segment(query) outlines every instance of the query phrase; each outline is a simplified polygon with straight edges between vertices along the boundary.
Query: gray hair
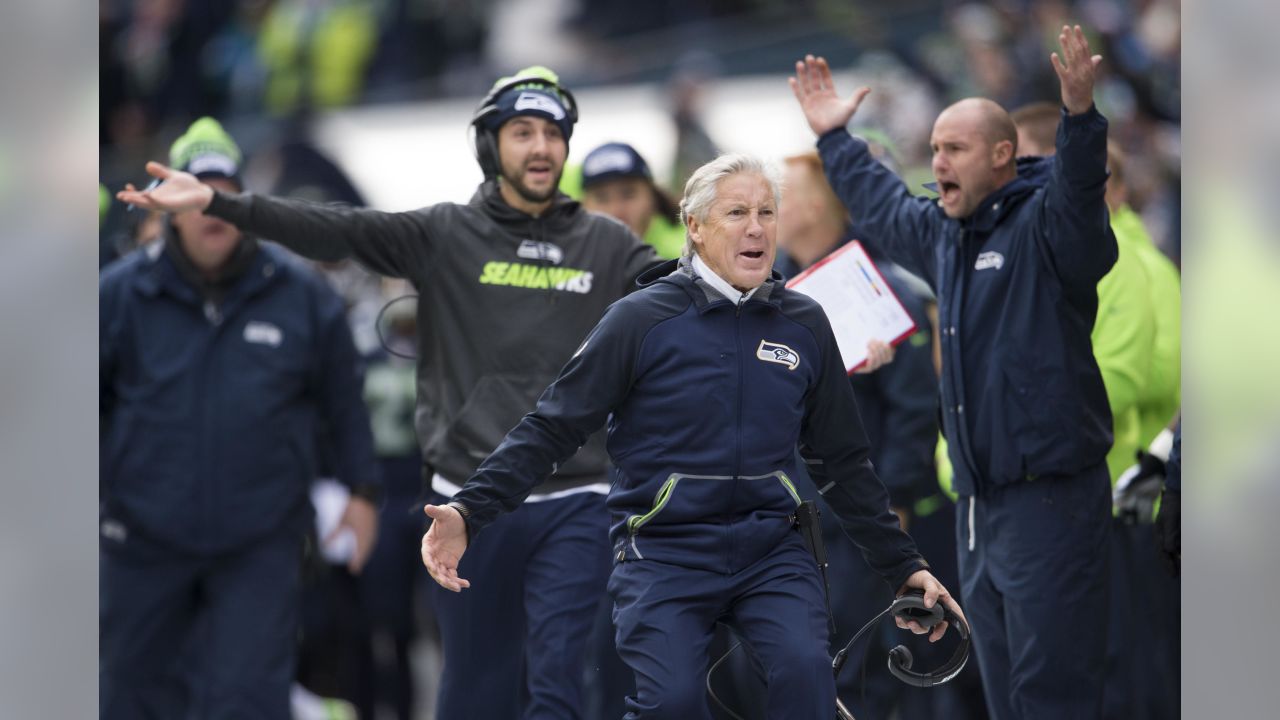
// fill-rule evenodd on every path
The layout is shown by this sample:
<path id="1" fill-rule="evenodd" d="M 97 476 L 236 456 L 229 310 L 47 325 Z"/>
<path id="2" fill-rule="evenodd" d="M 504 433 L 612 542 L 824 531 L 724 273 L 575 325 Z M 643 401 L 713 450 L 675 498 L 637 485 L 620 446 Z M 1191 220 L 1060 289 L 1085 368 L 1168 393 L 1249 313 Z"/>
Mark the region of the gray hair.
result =
<path id="1" fill-rule="evenodd" d="M 701 222 L 705 221 L 712 205 L 717 198 L 719 183 L 730 176 L 741 173 L 750 173 L 759 175 L 766 181 L 774 197 L 775 204 L 780 204 L 782 187 L 781 172 L 774 164 L 765 162 L 756 157 L 744 154 L 735 153 L 722 155 L 696 169 L 687 181 L 680 205 L 680 222 L 685 228 L 686 241 L 682 256 L 688 258 L 694 254 L 694 244 L 688 228 L 688 221 L 691 216 Z"/>

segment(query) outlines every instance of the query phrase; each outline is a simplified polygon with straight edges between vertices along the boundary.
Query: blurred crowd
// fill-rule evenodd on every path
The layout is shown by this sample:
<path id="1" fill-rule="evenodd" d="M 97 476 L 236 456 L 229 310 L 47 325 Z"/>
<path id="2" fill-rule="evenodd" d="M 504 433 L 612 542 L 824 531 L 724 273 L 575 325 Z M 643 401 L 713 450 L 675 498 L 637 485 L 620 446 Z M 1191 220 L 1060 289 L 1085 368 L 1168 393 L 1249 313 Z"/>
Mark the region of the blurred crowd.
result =
<path id="1" fill-rule="evenodd" d="M 1098 104 L 1111 121 L 1111 136 L 1131 158 L 1132 204 L 1143 216 L 1158 245 L 1176 260 L 1180 254 L 1180 9 L 1174 0 L 1000 0 L 988 3 L 917 0 L 902 3 L 772 2 L 765 0 L 699 0 L 635 5 L 625 2 L 541 3 L 536 0 L 453 2 L 449 0 L 102 0 L 100 7 L 100 138 L 104 179 L 115 186 L 133 178 L 142 158 L 155 156 L 195 118 L 209 114 L 225 121 L 254 155 L 298 136 L 299 123 L 315 112 L 361 104 L 429 101 L 436 98 L 477 95 L 511 67 L 500 66 L 512 49 L 495 46 L 491 33 L 496 18 L 521 6 L 545 7 L 560 18 L 550 37 L 502 37 L 503 43 L 523 43 L 535 63 L 539 45 L 550 41 L 575 48 L 558 73 L 576 89 L 648 79 L 669 83 L 673 125 L 700 150 L 663 184 L 678 193 L 690 169 L 714 151 L 714 138 L 700 137 L 689 85 L 747 73 L 779 73 L 793 58 L 818 50 L 836 66 L 859 70 L 876 78 L 877 91 L 863 121 L 892 138 L 903 174 L 927 172 L 929 124 L 938 109 L 962 97 L 980 94 L 1012 110 L 1027 103 L 1056 99 L 1052 71 L 1046 61 L 1058 29 L 1069 20 L 1090 28 L 1094 50 L 1105 57 Z M 759 35 L 761 22 L 787 28 L 782 38 Z M 627 62 L 627 54 L 647 56 L 645 63 Z"/>
<path id="2" fill-rule="evenodd" d="M 851 130 L 873 141 L 880 159 L 915 187 L 930 179 L 929 131 L 939 110 L 962 97 L 987 96 L 1011 111 L 1059 101 L 1058 84 L 1048 59 L 1063 23 L 1081 23 L 1104 60 L 1095 94 L 1098 109 L 1110 120 L 1109 138 L 1122 158 L 1125 198 L 1156 247 L 1181 266 L 1180 11 L 1177 0 L 998 0 L 989 3 L 916 0 L 877 2 L 730 0 L 547 2 L 532 0 L 100 0 L 100 257 L 103 266 L 166 235 L 165 214 L 128 208 L 110 197 L 126 183 L 145 184 L 141 161 L 166 157 L 170 145 L 197 117 L 219 117 L 245 150 L 243 177 L 250 191 L 362 207 L 366 199 L 341 167 L 308 137 L 309 121 L 328 110 L 374 103 L 419 103 L 458 97 L 478 98 L 508 68 L 498 66 L 511 49 L 493 47 L 494 18 L 517 7 L 542 7 L 557 14 L 556 36 L 528 42 L 567 41 L 577 52 L 559 77 L 574 90 L 655 79 L 667 83 L 676 146 L 671 177 L 657 177 L 635 149 L 623 143 L 604 146 L 567 174 L 561 188 L 594 210 L 617 217 L 665 257 L 677 256 L 684 238 L 675 209 L 689 172 L 719 154 L 717 139 L 700 116 L 697 90 L 727 76 L 787 72 L 790 62 L 819 47 L 838 69 L 850 70 L 876 89 Z M 364 379 L 363 391 L 382 483 L 379 542 L 369 566 L 358 577 L 316 551 L 303 577 L 306 590 L 293 710 L 296 717 L 429 718 L 441 654 L 433 618 L 420 586 L 429 581 L 414 551 L 422 532 L 423 465 L 414 433 L 414 361 L 418 327 L 407 283 L 383 279 L 347 260 L 315 265 L 343 300 Z M 944 709 L 955 717 L 985 717 L 975 666 L 932 705 L 894 696 L 885 677 L 841 682 L 842 693 L 863 693 L 858 706 L 911 719 Z M 941 548 L 955 553 L 944 451 L 925 484 L 900 499 L 901 514 Z M 592 709 L 614 717 L 618 709 L 599 694 L 611 684 L 609 660 L 593 659 L 584 672 Z M 922 337 L 925 377 L 934 366 L 934 338 Z M 619 51 L 644 45 L 644 63 L 619 61 Z M 788 28 L 777 40 L 764 40 L 759 23 Z M 727 48 L 737 43 L 756 50 L 748 61 Z M 808 265 L 793 244 L 791 271 Z M 929 454 L 938 442 L 932 426 L 925 433 Z M 792 158 L 789 167 L 812 165 L 817 158 Z M 1169 693 L 1169 685 L 1143 685 L 1154 694 Z M 1134 450 L 1153 440 L 1146 427 Z M 932 307 L 924 290 L 919 307 Z"/>

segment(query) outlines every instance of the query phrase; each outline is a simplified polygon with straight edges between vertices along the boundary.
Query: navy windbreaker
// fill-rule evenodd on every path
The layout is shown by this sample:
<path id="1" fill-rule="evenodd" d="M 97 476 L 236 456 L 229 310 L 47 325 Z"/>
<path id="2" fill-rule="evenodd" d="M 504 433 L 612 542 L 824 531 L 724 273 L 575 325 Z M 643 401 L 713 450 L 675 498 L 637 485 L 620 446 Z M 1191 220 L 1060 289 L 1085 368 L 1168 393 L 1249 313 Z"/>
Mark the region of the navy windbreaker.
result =
<path id="1" fill-rule="evenodd" d="M 335 446 L 336 475 L 352 488 L 376 482 L 370 425 L 363 399 L 361 373 L 340 297 L 315 273 L 277 248 L 261 245 L 243 276 L 229 287 L 220 305 L 208 305 L 158 245 L 151 252 L 140 250 L 114 263 L 100 276 L 100 474 L 103 514 L 128 528 L 183 552 L 210 553 L 236 548 L 292 522 L 301 530 L 310 516 L 308 489 L 315 476 L 316 424 L 323 418 Z"/>
<path id="2" fill-rule="evenodd" d="M 1118 251 L 1105 204 L 1107 120 L 1094 109 L 1078 116 L 1062 115 L 1055 157 L 1018 162 L 1018 178 L 995 191 L 965 220 L 950 220 L 933 200 L 911 196 L 903 183 L 869 154 L 865 143 L 839 128 L 820 137 L 818 147 L 830 183 L 865 232 L 866 239 L 907 270 L 925 279 L 938 297 L 943 363 L 941 415 L 954 470 L 954 488 L 962 495 L 982 494 L 985 484 L 1003 484 L 1044 475 L 1074 475 L 1102 461 L 1112 443 L 1111 416 L 1101 376 L 1092 353 L 1090 336 L 1097 310 L 1096 284 L 1115 263 Z"/>
<path id="3" fill-rule="evenodd" d="M 767 555 L 792 528 L 788 517 L 800 501 L 791 482 L 797 443 L 816 485 L 873 568 L 896 588 L 925 564 L 888 507 L 888 498 L 868 459 L 868 445 L 835 340 L 823 310 L 809 298 L 785 289 L 778 278 L 766 282 L 747 300 L 736 306 L 693 275 L 690 267 L 671 261 L 642 276 L 643 289 L 613 304 L 538 402 L 455 497 L 471 510 L 467 525 L 473 533 L 520 504 L 532 488 L 608 420 L 608 451 L 614 463 L 612 488 L 608 500 L 615 557 L 621 561 L 646 559 L 717 572 L 735 573 Z"/>

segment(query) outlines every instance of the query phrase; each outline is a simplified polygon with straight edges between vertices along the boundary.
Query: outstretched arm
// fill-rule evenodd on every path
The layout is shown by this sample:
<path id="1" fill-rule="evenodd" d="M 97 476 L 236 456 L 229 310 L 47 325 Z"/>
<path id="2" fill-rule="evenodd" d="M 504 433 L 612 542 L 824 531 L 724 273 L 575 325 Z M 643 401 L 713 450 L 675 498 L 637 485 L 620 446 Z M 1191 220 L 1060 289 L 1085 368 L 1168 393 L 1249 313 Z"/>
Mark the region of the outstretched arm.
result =
<path id="1" fill-rule="evenodd" d="M 352 256 L 377 273 L 394 277 L 406 277 L 431 263 L 429 238 L 424 222 L 413 213 L 390 213 L 338 204 L 325 204 L 246 193 L 236 195 L 219 192 L 189 173 L 174 169 L 157 162 L 147 162 L 146 171 L 161 182 L 156 186 L 140 191 L 130 184 L 116 195 L 119 200 L 142 208 L 173 213 L 197 211 L 221 218 L 248 232 L 279 243 L 308 258 L 333 262 Z"/>

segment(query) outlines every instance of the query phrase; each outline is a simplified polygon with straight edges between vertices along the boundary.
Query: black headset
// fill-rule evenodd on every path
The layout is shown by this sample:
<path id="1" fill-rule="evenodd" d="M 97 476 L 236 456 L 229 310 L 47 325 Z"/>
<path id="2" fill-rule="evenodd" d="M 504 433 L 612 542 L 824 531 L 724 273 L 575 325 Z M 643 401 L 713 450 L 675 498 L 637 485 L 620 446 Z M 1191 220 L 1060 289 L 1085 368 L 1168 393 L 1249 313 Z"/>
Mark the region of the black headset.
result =
<path id="1" fill-rule="evenodd" d="M 534 87 L 550 90 L 561 98 L 565 107 L 569 124 L 575 126 L 578 119 L 578 111 L 575 99 L 571 92 L 558 83 L 547 78 L 535 75 L 516 76 L 504 84 L 495 86 L 483 99 L 474 114 L 471 122 L 474 152 L 486 180 L 497 178 L 501 170 L 496 132 L 483 125 L 483 120 L 499 111 L 498 104 L 499 98 L 508 91 L 519 88 Z"/>
<path id="2" fill-rule="evenodd" d="M 913 657 L 909 649 L 902 644 L 891 649 L 888 656 L 888 669 L 893 675 L 906 684 L 924 688 L 942 684 L 954 678 L 964 667 L 968 658 L 970 642 L 970 632 L 966 623 L 953 612 L 938 601 L 932 608 L 925 608 L 922 592 L 913 589 L 895 600 L 890 609 L 894 616 L 908 622 L 913 620 L 929 630 L 944 620 L 957 629 L 961 642 L 945 665 L 929 673 L 912 672 Z"/>

